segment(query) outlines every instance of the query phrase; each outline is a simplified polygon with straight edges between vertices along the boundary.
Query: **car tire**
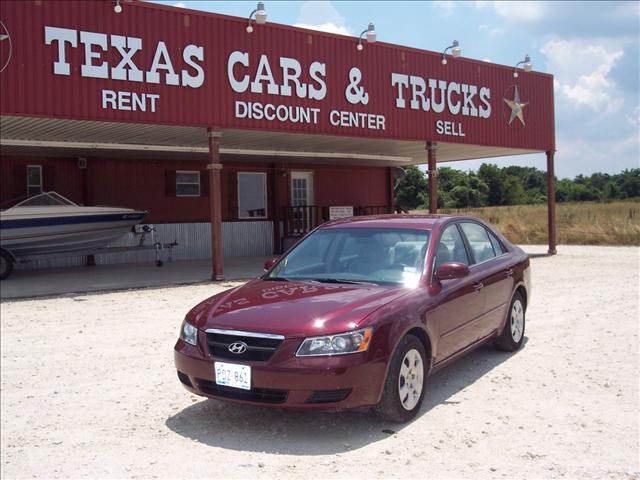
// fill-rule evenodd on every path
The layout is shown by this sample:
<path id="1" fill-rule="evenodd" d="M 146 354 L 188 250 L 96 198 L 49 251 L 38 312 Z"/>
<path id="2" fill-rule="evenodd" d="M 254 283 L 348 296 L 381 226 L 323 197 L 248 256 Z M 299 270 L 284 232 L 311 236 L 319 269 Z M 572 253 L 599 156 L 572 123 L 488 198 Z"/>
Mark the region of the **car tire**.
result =
<path id="1" fill-rule="evenodd" d="M 410 421 L 418 414 L 424 398 L 426 378 L 428 371 L 428 361 L 425 348 L 418 338 L 410 334 L 401 340 L 392 357 L 385 382 L 382 398 L 376 409 L 377 413 L 384 419 L 392 422 L 403 423 Z"/>
<path id="2" fill-rule="evenodd" d="M 515 292 L 507 313 L 507 318 L 502 332 L 495 342 L 495 347 L 500 350 L 512 352 L 520 349 L 524 341 L 526 305 L 522 296 L 519 292 Z"/>
<path id="3" fill-rule="evenodd" d="M 6 251 L 0 248 L 0 280 L 4 280 L 11 274 L 13 269 L 14 263 L 13 257 Z"/>

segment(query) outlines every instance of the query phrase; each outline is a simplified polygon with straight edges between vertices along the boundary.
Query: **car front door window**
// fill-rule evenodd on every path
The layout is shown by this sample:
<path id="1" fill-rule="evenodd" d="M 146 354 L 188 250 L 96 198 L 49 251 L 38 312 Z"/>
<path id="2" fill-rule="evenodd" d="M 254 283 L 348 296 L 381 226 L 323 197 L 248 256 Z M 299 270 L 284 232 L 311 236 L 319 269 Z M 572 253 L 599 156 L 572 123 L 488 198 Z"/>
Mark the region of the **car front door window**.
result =
<path id="1" fill-rule="evenodd" d="M 437 269 L 441 264 L 451 262 L 463 263 L 468 266 L 470 263 L 464 244 L 462 237 L 456 225 L 455 224 L 447 227 L 441 235 L 436 254 L 435 269 Z"/>

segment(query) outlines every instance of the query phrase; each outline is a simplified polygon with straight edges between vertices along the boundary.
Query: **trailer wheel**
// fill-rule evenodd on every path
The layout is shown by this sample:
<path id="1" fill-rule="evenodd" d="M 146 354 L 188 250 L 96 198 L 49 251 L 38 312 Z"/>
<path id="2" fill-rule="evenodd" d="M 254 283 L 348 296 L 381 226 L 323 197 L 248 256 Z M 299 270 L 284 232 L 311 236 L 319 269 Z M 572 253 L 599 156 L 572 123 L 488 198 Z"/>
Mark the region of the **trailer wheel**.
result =
<path id="1" fill-rule="evenodd" d="M 0 280 L 6 279 L 11 273 L 13 269 L 14 263 L 13 257 L 9 254 L 6 250 L 0 249 Z"/>

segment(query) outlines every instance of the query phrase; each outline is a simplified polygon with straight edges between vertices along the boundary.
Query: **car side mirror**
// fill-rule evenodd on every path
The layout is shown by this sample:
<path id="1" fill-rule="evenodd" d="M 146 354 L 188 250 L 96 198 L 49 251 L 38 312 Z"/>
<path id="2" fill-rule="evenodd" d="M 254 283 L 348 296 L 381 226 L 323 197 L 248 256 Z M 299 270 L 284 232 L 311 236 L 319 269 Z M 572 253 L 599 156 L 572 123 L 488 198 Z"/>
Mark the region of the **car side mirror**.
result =
<path id="1" fill-rule="evenodd" d="M 273 257 L 265 262 L 263 267 L 265 272 L 269 271 L 272 267 L 276 264 L 280 257 Z"/>
<path id="2" fill-rule="evenodd" d="M 462 263 L 452 262 L 441 264 L 436 270 L 435 274 L 435 278 L 440 281 L 454 279 L 463 278 L 469 275 L 469 270 L 468 266 Z"/>

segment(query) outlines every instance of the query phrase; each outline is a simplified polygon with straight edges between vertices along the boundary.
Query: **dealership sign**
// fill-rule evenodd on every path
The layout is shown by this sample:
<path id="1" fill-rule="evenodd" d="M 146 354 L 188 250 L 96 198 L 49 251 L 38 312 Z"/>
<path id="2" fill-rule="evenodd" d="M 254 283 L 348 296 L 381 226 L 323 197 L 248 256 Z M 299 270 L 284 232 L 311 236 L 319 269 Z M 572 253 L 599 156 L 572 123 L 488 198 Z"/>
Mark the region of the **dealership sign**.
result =
<path id="1" fill-rule="evenodd" d="M 81 48 L 84 60 L 80 67 L 80 76 L 86 77 L 170 85 L 194 88 L 200 88 L 206 79 L 202 63 L 204 59 L 204 47 L 192 44 L 186 45 L 179 60 L 183 68 L 171 56 L 164 41 L 156 42 L 152 63 L 141 70 L 133 57 L 142 50 L 143 38 L 92 32 L 50 26 L 44 26 L 45 43 L 54 47 L 58 51 L 53 63 L 53 74 L 70 76 L 71 69 L 66 57 L 66 48 Z M 309 84 L 302 80 L 302 64 L 295 58 L 279 57 L 276 64 L 281 71 L 280 84 L 276 80 L 268 55 L 262 53 L 256 67 L 251 68 L 249 52 L 234 51 L 229 55 L 226 68 L 229 85 L 235 93 L 265 94 L 276 97 L 294 97 L 322 101 L 327 95 L 326 75 L 327 61 L 313 61 L 308 67 Z M 491 114 L 490 88 L 391 72 L 390 85 L 396 92 L 395 107 L 441 113 L 445 110 L 454 115 L 489 118 Z M 322 109 L 273 103 L 249 102 L 237 100 L 235 104 L 235 117 L 280 122 L 317 124 Z M 103 109 L 156 111 L 156 102 L 160 100 L 159 95 L 151 93 L 138 93 L 120 90 L 101 89 L 101 105 Z M 332 126 L 386 130 L 386 119 L 384 115 L 331 109 L 328 115 Z M 358 67 L 351 67 L 345 78 L 344 96 L 351 105 L 368 104 L 370 96 L 361 85 L 362 73 Z M 457 129 L 446 129 L 441 121 L 437 127 L 443 135 L 464 136 L 460 122 Z M 115 65 L 110 65 L 102 56 L 109 49 L 115 50 L 119 57 Z M 243 70 L 238 75 L 235 67 Z"/>
<path id="2" fill-rule="evenodd" d="M 228 82 L 236 93 L 249 92 L 259 94 L 265 92 L 269 95 L 323 100 L 327 95 L 326 76 L 327 66 L 325 62 L 313 61 L 307 69 L 312 82 L 308 84 L 301 81 L 302 66 L 296 58 L 278 57 L 277 64 L 281 70 L 281 83 L 277 84 L 268 55 L 262 54 L 255 69 L 250 68 L 250 55 L 246 52 L 234 51 L 229 57 L 227 65 Z M 411 109 L 441 113 L 447 110 L 450 114 L 483 118 L 489 118 L 491 114 L 490 88 L 462 83 L 432 79 L 392 72 L 390 76 L 390 85 L 396 92 L 395 107 L 405 109 L 408 103 Z M 235 118 L 252 118 L 269 121 L 318 123 L 319 108 L 305 107 L 268 103 L 235 101 Z M 385 129 L 386 119 L 384 115 L 331 109 L 328 115 L 331 125 L 352 128 Z M 370 98 L 369 94 L 361 84 L 362 72 L 358 67 L 351 67 L 345 76 L 344 97 L 352 105 L 368 105 Z M 441 121 L 437 126 L 444 135 L 465 136 L 461 128 L 446 129 Z M 235 73 L 239 65 L 242 73 Z M 404 97 L 411 97 L 408 102 Z"/>
<path id="3" fill-rule="evenodd" d="M 9 27 L 20 24 L 19 34 L 12 36 L 12 60 L 0 74 L 2 115 L 50 116 L 65 118 L 315 133 L 407 140 L 429 140 L 549 150 L 553 145 L 553 81 L 551 76 L 532 72 L 520 76 L 515 85 L 511 68 L 458 58 L 443 65 L 438 54 L 383 44 L 367 45 L 363 51 L 357 51 L 352 38 L 265 24 L 249 35 L 241 19 L 133 2 L 120 14 L 114 14 L 111 2 L 84 2 L 74 0 L 55 2 L 3 2 L 0 12 L 0 20 Z M 500 112 L 508 105 L 514 113 L 506 120 Z M 523 103 L 510 92 L 515 92 L 528 99 Z"/>
<path id="4" fill-rule="evenodd" d="M 142 48 L 143 38 L 77 30 L 50 26 L 45 26 L 44 31 L 45 43 L 57 49 L 57 56 L 53 62 L 53 74 L 70 76 L 71 68 L 66 56 L 66 48 L 81 48 L 84 53 L 84 60 L 80 68 L 81 77 L 97 78 L 170 85 L 198 88 L 204 83 L 204 72 L 200 62 L 204 59 L 203 47 L 192 44 L 183 47 L 181 60 L 184 64 L 184 68 L 176 70 L 164 40 L 157 42 L 154 50 L 153 59 L 147 69 L 141 70 L 135 62 L 134 57 Z M 139 93 L 119 90 L 101 89 L 101 104 L 103 109 L 111 108 L 118 110 L 136 110 L 156 112 L 156 105 L 159 95 L 151 93 Z M 115 50 L 119 56 L 117 63 L 111 66 L 102 56 L 109 48 Z"/>

